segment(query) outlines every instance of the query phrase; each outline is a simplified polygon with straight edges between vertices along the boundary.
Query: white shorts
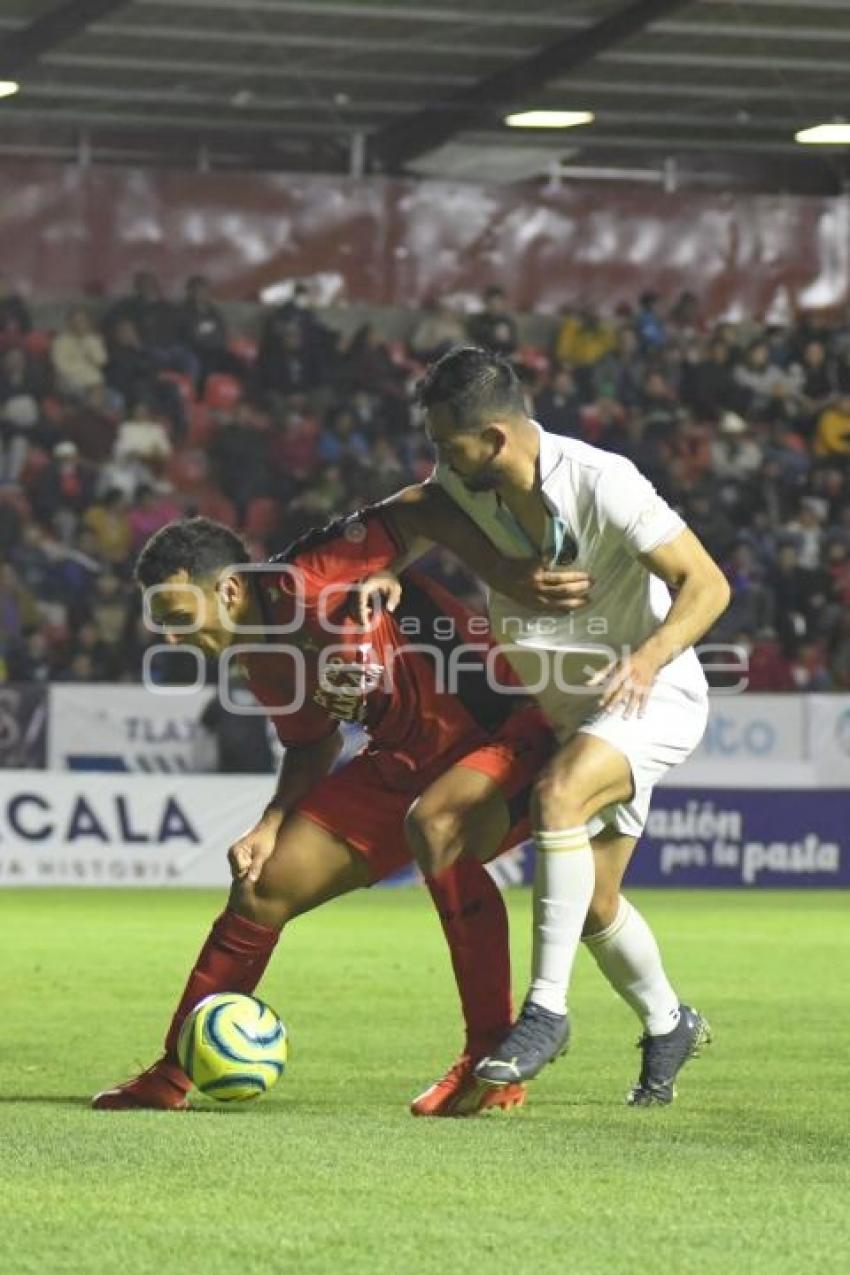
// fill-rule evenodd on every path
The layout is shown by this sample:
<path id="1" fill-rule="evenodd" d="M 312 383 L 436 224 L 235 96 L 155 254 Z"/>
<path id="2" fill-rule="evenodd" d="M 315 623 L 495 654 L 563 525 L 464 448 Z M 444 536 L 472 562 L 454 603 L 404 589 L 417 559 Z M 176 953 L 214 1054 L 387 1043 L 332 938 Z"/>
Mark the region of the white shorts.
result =
<path id="1" fill-rule="evenodd" d="M 588 834 L 592 837 L 608 826 L 625 835 L 640 837 L 647 819 L 653 787 L 668 770 L 686 760 L 700 742 L 707 724 L 709 705 L 707 693 L 687 690 L 664 682 L 657 682 L 652 690 L 643 716 L 623 718 L 621 705 L 606 711 L 596 711 L 578 725 L 556 725 L 559 742 L 564 744 L 577 733 L 591 734 L 604 740 L 626 757 L 632 771 L 633 795 L 629 800 L 604 807 L 588 821 Z"/>

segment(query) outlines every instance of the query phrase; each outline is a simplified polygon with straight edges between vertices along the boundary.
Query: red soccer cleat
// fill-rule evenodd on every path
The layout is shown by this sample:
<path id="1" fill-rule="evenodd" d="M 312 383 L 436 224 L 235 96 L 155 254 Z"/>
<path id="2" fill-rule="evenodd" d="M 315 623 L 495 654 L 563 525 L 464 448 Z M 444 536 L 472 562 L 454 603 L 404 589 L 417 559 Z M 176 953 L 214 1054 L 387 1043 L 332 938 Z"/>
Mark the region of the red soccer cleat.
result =
<path id="1" fill-rule="evenodd" d="M 412 1102 L 410 1108 L 412 1115 L 419 1117 L 464 1117 L 495 1110 L 507 1112 L 524 1104 L 528 1092 L 524 1084 L 513 1084 L 497 1087 L 479 1081 L 473 1074 L 477 1059 L 468 1054 L 463 1054 L 441 1079 L 434 1083 Z"/>
<path id="2" fill-rule="evenodd" d="M 97 1094 L 92 1101 L 92 1108 L 96 1110 L 134 1110 L 149 1109 L 172 1110 L 188 1110 L 186 1096 L 191 1086 L 189 1080 L 176 1064 L 162 1057 L 148 1069 L 120 1085 Z"/>

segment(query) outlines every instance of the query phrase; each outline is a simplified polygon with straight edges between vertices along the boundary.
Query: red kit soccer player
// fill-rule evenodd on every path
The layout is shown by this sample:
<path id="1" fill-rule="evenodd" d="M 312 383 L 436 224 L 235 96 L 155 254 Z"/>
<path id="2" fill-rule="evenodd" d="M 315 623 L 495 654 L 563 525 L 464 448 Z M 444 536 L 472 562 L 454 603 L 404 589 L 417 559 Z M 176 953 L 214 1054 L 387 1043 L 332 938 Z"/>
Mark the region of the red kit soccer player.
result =
<path id="1" fill-rule="evenodd" d="M 447 1074 L 412 1103 L 413 1114 L 446 1116 L 521 1104 L 525 1088 L 482 1089 L 471 1076 L 476 1062 L 506 1033 L 512 1021 L 507 917 L 500 893 L 479 861 L 522 840 L 529 786 L 548 758 L 553 743 L 539 712 L 503 689 L 516 686 L 509 669 L 492 649 L 485 626 L 436 584 L 413 572 L 407 574 L 403 605 L 393 614 L 378 613 L 366 633 L 349 615 L 351 585 L 396 561 L 402 550 L 389 520 L 378 507 L 309 534 L 271 563 L 248 567 L 245 545 L 227 528 L 201 518 L 170 524 L 150 539 L 137 563 L 137 580 L 147 590 L 151 615 L 171 643 L 189 643 L 212 657 L 239 658 L 256 698 L 268 709 L 286 751 L 275 795 L 255 826 L 229 850 L 234 882 L 227 908 L 212 926 L 168 1029 L 163 1057 L 143 1074 L 94 1098 L 96 1109 L 182 1108 L 190 1084 L 176 1061 L 176 1042 L 184 1017 L 204 996 L 221 991 L 254 992 L 286 922 L 327 900 L 382 879 L 410 861 L 404 827 L 409 809 L 432 782 L 456 766 L 476 771 L 481 789 L 503 799 L 488 803 L 488 819 L 469 829 L 472 853 L 427 883 L 446 934 L 466 1024 L 464 1053 Z M 330 773 L 340 749 L 339 718 L 361 720 L 371 738 L 368 747 L 340 770 Z"/>

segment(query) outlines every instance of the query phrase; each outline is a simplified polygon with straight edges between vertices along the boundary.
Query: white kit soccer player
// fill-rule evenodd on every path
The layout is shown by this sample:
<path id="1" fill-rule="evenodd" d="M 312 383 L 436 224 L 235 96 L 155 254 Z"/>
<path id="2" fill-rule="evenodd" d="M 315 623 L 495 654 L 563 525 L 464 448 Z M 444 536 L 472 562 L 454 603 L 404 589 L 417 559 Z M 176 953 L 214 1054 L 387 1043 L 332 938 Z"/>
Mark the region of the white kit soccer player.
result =
<path id="1" fill-rule="evenodd" d="M 645 1031 L 642 1075 L 631 1099 L 640 1105 L 672 1099 L 674 1074 L 708 1036 L 707 1026 L 695 1010 L 682 1006 L 663 969 L 659 949 L 645 920 L 618 892 L 621 879 L 647 818 L 652 788 L 669 769 L 687 759 L 704 733 L 708 714 L 708 687 L 693 646 L 728 605 L 729 589 L 722 573 L 680 518 L 629 460 L 573 439 L 549 434 L 527 416 L 520 385 L 510 365 L 485 351 L 465 348 L 452 351 L 431 368 L 418 392 L 439 458 L 432 484 L 431 535 L 456 549 L 491 586 L 489 609 L 493 634 L 555 728 L 561 748 L 535 788 L 535 923 L 532 983 L 521 1016 L 502 1046 L 476 1070 L 481 1079 L 496 1084 L 533 1076 L 567 1046 L 566 993 L 582 933 L 605 976 L 641 1017 Z M 589 595 L 570 612 L 525 609 L 497 586 L 511 562 L 532 559 L 551 567 L 567 565 L 590 579 Z M 443 532 L 436 486 L 484 533 L 493 562 L 465 550 Z"/>

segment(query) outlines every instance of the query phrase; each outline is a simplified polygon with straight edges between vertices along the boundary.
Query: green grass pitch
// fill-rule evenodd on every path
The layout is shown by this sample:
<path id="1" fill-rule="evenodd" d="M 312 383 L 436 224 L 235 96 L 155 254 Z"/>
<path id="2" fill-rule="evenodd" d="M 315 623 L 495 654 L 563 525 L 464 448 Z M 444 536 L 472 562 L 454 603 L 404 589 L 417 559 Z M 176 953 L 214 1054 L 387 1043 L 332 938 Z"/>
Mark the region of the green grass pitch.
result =
<path id="1" fill-rule="evenodd" d="M 450 1063 L 459 1044 L 459 1021 L 441 935 L 424 891 L 376 891 L 339 902 L 295 923 L 284 937 L 261 991 L 287 1021 L 293 1041 L 289 1071 L 272 1095 L 236 1110 L 201 1101 L 195 1113 L 91 1113 L 87 1097 L 153 1060 L 179 985 L 222 898 L 213 892 L 115 892 L 103 890 L 0 893 L 2 1016 L 0 1055 L 0 1270 L 7 1273 L 203 1275 L 336 1272 L 354 1275 L 507 1271 L 525 1275 L 623 1275 L 658 1269 L 671 1274 L 845 1272 L 850 1261 L 850 1103 L 848 1099 L 850 903 L 846 894 L 643 893 L 634 895 L 658 931 L 674 981 L 711 1017 L 717 1039 L 706 1057 L 685 1068 L 676 1105 L 666 1110 L 631 1111 L 621 1102 L 637 1066 L 637 1025 L 582 953 L 574 979 L 574 1049 L 536 1082 L 524 1113 L 463 1121 L 414 1121 L 406 1101 Z M 518 988 L 527 969 L 529 897 L 519 890 L 510 895 Z"/>

